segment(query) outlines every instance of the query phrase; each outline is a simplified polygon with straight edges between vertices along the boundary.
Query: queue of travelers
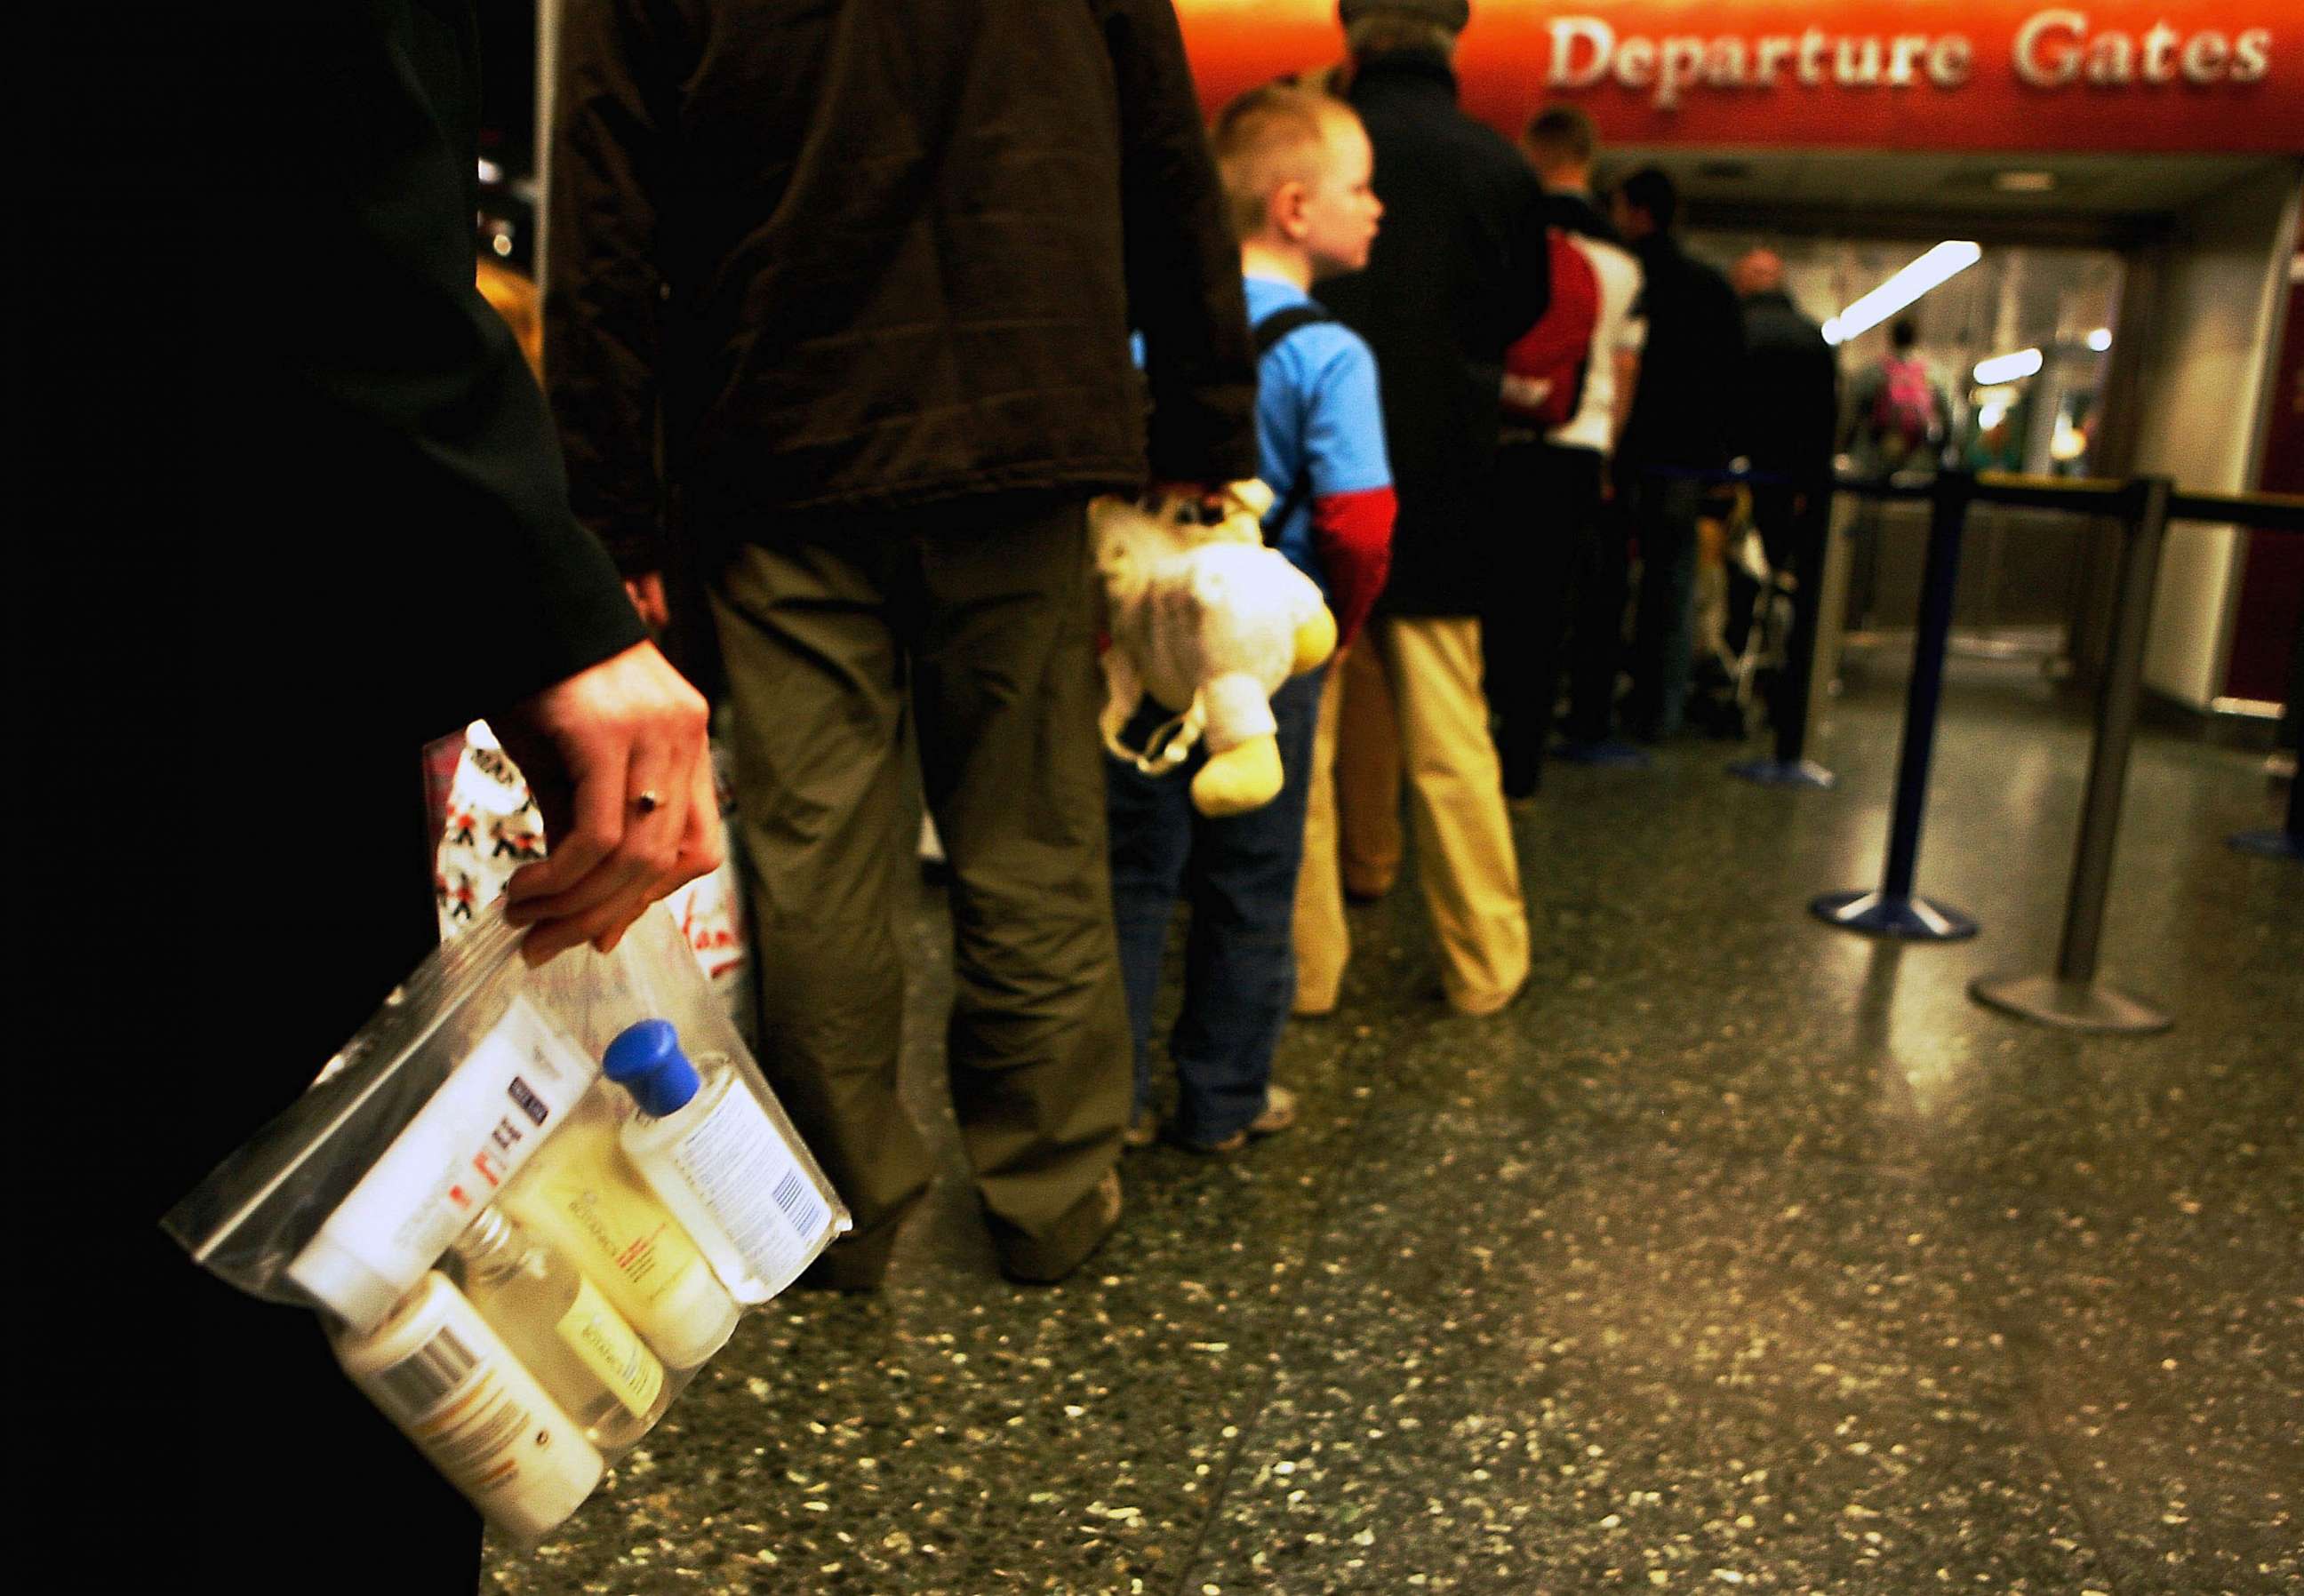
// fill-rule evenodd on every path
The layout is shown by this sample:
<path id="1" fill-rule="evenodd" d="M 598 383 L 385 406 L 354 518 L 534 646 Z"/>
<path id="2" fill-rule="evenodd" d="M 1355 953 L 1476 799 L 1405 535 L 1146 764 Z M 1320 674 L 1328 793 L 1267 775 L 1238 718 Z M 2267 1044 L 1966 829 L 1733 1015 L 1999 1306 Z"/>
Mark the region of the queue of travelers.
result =
<path id="1" fill-rule="evenodd" d="M 1571 757 L 1611 751 L 1629 548 L 1642 561 L 1628 730 L 1668 737 L 1683 713 L 1698 478 L 1726 461 L 1745 343 L 1784 354 L 1802 337 L 1758 274 L 1745 302 L 1676 241 L 1677 195 L 1661 171 L 1632 173 L 1601 211 L 1588 120 L 1546 109 L 1517 148 L 1459 109 L 1452 63 L 1467 0 L 1342 0 L 1348 65 L 1335 82 L 1258 89 L 1205 125 L 1169 0 L 1040 5 L 912 0 L 899 29 L 767 0 L 584 0 L 563 8 L 541 394 L 514 335 L 475 290 L 469 247 L 479 77 L 470 10 L 442 0 L 304 10 L 288 35 L 259 4 L 201 7 L 89 96 L 116 207 L 86 219 L 96 258 L 173 265 L 142 317 L 85 317 L 87 407 L 140 441 L 136 470 L 89 470 L 90 514 L 120 525 L 173 525 L 185 504 L 230 508 L 219 535 L 81 576 L 174 671 L 159 680 L 125 654 L 90 665 L 116 724 L 181 774 L 184 835 L 234 835 L 236 753 L 252 728 L 292 728 L 300 755 L 332 773 L 332 830 L 411 846 L 346 849 L 331 866 L 348 926 L 326 939 L 275 937 L 230 849 L 154 849 L 147 891 L 208 915 L 111 1042 L 126 1057 L 172 1059 L 187 1018 L 216 1018 L 249 946 L 266 948 L 266 1001 L 232 1009 L 232 1069 L 158 1071 L 148 1086 L 156 1150 L 106 1189 L 135 1315 L 169 1327 L 136 1364 L 190 1433 L 232 1431 L 272 1462 L 262 1479 L 190 1472 L 147 1503 L 128 1584 L 246 1581 L 242 1504 L 263 1502 L 266 1558 L 310 1570 L 355 1544 L 380 1589 L 470 1589 L 479 1521 L 343 1381 L 318 1337 L 184 1265 L 150 1220 L 288 1096 L 428 948 L 433 921 L 411 815 L 417 746 L 485 713 L 537 791 L 553 849 L 507 890 L 531 958 L 616 942 L 648 907 L 722 857 L 703 697 L 654 640 L 706 636 L 733 713 L 736 798 L 759 967 L 763 1068 L 856 1218 L 809 1283 L 873 1289 L 934 1163 L 896 1089 L 902 973 L 895 929 L 918 823 L 909 761 L 945 857 L 956 973 L 945 1058 L 962 1151 L 1004 1271 L 1025 1284 L 1066 1279 L 1120 1222 L 1122 1149 L 1158 1136 L 1220 1157 L 1289 1127 L 1300 1108 L 1271 1068 L 1288 1017 L 1334 1010 L 1351 956 L 1344 901 L 1390 889 L 1410 833 L 1445 1002 L 1471 1017 L 1501 1011 L 1528 985 L 1530 936 L 1508 805 L 1536 791 L 1565 661 Z M 1255 475 L 1275 490 L 1266 537 L 1327 595 L 1343 652 L 1279 694 L 1283 796 L 1260 811 L 1214 820 L 1101 753 L 1089 499 L 1154 488 L 1206 498 Z M 1173 1118 L 1157 1126 L 1152 1026 L 1172 917 L 1187 910 Z M 246 245 L 293 213 L 329 258 L 327 280 L 247 272 Z M 241 629 L 251 563 L 309 571 L 309 592 Z M 442 582 L 487 584 L 479 623 L 436 628 Z M 1520 637 L 1482 637 L 1502 589 L 1544 595 Z M 264 137 L 283 122 L 310 132 L 284 155 Z"/>

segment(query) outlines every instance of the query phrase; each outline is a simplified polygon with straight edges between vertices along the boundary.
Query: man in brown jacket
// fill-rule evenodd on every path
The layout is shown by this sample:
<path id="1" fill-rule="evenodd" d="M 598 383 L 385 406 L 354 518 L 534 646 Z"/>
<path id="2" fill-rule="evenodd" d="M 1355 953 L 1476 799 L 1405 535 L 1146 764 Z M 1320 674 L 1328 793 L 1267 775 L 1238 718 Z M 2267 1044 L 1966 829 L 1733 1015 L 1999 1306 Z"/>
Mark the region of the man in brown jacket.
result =
<path id="1" fill-rule="evenodd" d="M 763 1061 L 859 1221 L 818 1276 L 847 1288 L 874 1285 L 933 1161 L 895 1092 L 902 1001 L 894 922 L 912 854 L 902 746 L 916 739 L 927 800 L 949 854 L 957 984 L 947 1059 L 963 1143 L 1004 1268 L 1019 1279 L 1054 1280 L 1077 1266 L 1117 1220 L 1117 1142 L 1129 1109 L 1130 1066 L 1105 870 L 1088 498 L 1156 480 L 1210 485 L 1253 474 L 1253 371 L 1240 283 L 1174 19 L 1166 0 L 837 0 L 802 9 L 763 0 L 577 0 L 568 10 L 552 177 L 546 368 L 580 509 L 650 603 L 666 560 L 694 561 L 707 581 L 738 720 L 739 798 L 761 957 Z M 1142 375 L 1130 359 L 1130 330 L 1145 335 Z"/>

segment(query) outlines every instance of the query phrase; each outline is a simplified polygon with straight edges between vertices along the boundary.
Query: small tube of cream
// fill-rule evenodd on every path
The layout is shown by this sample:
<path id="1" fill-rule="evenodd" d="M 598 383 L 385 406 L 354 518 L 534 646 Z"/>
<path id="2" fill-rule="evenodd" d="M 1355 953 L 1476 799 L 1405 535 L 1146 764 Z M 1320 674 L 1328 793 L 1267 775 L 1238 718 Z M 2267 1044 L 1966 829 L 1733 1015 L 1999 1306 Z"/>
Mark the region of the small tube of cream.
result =
<path id="1" fill-rule="evenodd" d="M 288 1278 L 360 1333 L 371 1330 L 424 1277 L 447 1247 L 574 1106 L 597 1073 L 597 1064 L 524 998 L 515 998 L 502 1020 L 435 1092 L 288 1267 Z"/>

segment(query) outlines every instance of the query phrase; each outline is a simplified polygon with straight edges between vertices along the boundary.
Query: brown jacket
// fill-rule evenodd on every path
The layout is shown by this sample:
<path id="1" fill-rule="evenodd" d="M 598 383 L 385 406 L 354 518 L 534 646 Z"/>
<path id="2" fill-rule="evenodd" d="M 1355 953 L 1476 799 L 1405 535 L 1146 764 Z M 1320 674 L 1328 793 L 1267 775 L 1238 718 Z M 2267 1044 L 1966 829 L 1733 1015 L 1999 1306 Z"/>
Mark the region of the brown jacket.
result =
<path id="1" fill-rule="evenodd" d="M 568 9 L 551 180 L 546 367 L 580 514 L 631 571 L 658 565 L 657 528 L 669 519 L 710 541 L 758 528 L 851 523 L 876 514 L 1127 488 L 1148 477 L 1225 480 L 1254 473 L 1253 376 L 1239 274 L 1176 25 L 1168 0 L 574 0 Z M 1148 360 L 1139 376 L 1128 350 L 1131 328 L 1144 334 Z"/>

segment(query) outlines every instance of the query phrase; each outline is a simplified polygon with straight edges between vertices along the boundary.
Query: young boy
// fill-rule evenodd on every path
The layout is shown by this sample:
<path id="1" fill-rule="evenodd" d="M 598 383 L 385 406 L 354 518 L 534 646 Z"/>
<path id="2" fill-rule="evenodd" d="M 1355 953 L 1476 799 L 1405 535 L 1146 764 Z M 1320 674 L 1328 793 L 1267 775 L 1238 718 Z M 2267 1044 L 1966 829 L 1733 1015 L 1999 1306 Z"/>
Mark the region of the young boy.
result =
<path id="1" fill-rule="evenodd" d="M 1275 85 L 1249 92 L 1220 113 L 1211 134 L 1242 255 L 1248 307 L 1261 352 L 1258 413 L 1261 475 L 1277 499 L 1265 523 L 1267 540 L 1324 587 L 1344 646 L 1365 621 L 1388 567 L 1393 508 L 1373 356 L 1365 343 L 1312 302 L 1307 291 L 1317 278 L 1363 267 L 1382 207 L 1369 189 L 1373 153 L 1355 113 L 1343 102 L 1307 89 Z M 1181 1093 L 1171 1136 L 1189 1150 L 1228 1153 L 1294 1122 L 1294 1096 L 1270 1083 L 1271 1063 L 1293 992 L 1292 919 L 1325 670 L 1292 679 L 1273 698 L 1286 783 L 1274 802 L 1241 816 L 1202 817 L 1189 804 L 1189 770 L 1150 779 L 1114 760 L 1105 763 L 1115 914 L 1136 1057 L 1136 1108 L 1128 1139 L 1137 1146 L 1152 1141 L 1148 1041 L 1168 928 L 1180 894 L 1190 906 L 1183 1005 L 1169 1044 Z"/>

